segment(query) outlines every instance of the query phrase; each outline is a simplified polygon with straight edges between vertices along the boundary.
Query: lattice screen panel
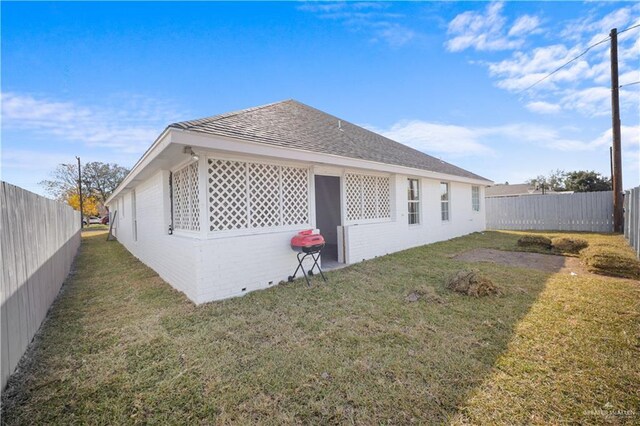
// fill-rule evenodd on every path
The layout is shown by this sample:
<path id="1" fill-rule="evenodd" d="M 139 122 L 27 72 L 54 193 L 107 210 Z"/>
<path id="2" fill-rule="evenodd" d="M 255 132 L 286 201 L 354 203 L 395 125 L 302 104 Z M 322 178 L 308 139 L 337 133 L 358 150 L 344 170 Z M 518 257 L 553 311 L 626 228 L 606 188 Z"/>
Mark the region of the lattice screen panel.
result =
<path id="1" fill-rule="evenodd" d="M 215 159 L 211 158 L 208 162 L 209 225 L 210 231 L 220 231 L 309 224 L 309 202 L 308 195 L 309 169 L 301 168 Z"/>
<path id="2" fill-rule="evenodd" d="M 345 174 L 345 183 L 347 220 L 352 221 L 376 219 L 383 219 L 391 217 L 391 209 L 390 198 L 391 194 L 389 177 L 378 177 L 369 175 Z"/>
<path id="3" fill-rule="evenodd" d="M 308 181 L 308 169 L 292 167 L 281 167 L 282 179 L 282 213 L 283 225 L 294 225 L 305 224 L 309 222 Z"/>
<path id="4" fill-rule="evenodd" d="M 391 206 L 390 199 L 391 201 L 390 177 L 377 177 L 378 203 L 378 217 L 383 218 L 391 218 Z"/>
<path id="5" fill-rule="evenodd" d="M 362 200 L 361 179 L 361 175 L 349 174 L 345 174 L 346 212 L 347 220 L 351 221 L 362 219 Z"/>
<path id="6" fill-rule="evenodd" d="M 247 164 L 243 162 L 208 159 L 208 168 L 209 226 L 209 231 L 240 229 L 248 228 L 247 173 Z"/>
<path id="7" fill-rule="evenodd" d="M 173 213 L 174 229 L 178 229 L 196 231 L 200 230 L 200 220 L 198 177 L 198 163 L 194 162 L 173 173 L 173 205 L 174 209 Z"/>
<path id="8" fill-rule="evenodd" d="M 249 191 L 250 213 L 250 225 L 255 228 L 262 227 L 273 227 L 281 225 L 280 204 L 280 171 L 278 166 L 254 163 L 249 164 Z"/>
<path id="9" fill-rule="evenodd" d="M 361 176 L 362 184 L 362 219 L 375 219 L 377 216 L 377 180 L 375 176 L 365 175 Z"/>

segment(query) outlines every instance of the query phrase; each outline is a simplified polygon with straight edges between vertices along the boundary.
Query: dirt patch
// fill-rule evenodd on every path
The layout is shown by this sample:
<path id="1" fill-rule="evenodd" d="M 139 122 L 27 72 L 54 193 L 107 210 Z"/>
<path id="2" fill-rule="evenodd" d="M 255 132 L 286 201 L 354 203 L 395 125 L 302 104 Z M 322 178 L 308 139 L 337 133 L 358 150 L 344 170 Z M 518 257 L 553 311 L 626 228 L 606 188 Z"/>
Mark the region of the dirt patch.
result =
<path id="1" fill-rule="evenodd" d="M 547 272 L 560 272 L 570 274 L 571 272 L 578 273 L 586 273 L 584 267 L 577 258 L 543 254 L 524 252 L 515 252 L 490 249 L 475 249 L 463 252 L 453 257 L 454 259 L 472 262 L 489 262 L 509 266 L 535 269 Z"/>

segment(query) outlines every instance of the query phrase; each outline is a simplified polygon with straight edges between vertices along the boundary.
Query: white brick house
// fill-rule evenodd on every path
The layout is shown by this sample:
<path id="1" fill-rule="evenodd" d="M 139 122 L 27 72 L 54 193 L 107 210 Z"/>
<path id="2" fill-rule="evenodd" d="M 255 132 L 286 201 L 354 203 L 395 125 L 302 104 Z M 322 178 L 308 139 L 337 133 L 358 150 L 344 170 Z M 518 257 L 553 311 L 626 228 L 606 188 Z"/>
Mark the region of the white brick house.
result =
<path id="1" fill-rule="evenodd" d="M 107 202 L 111 212 L 118 212 L 114 225 L 116 237 L 130 252 L 159 273 L 161 277 L 197 303 L 232 297 L 276 284 L 292 273 L 298 263 L 288 241 L 298 231 L 317 227 L 328 241 L 322 261 L 325 266 L 356 262 L 408 248 L 485 230 L 484 189 L 491 181 L 296 101 L 289 100 L 198 120 L 172 124 L 158 137 Z"/>

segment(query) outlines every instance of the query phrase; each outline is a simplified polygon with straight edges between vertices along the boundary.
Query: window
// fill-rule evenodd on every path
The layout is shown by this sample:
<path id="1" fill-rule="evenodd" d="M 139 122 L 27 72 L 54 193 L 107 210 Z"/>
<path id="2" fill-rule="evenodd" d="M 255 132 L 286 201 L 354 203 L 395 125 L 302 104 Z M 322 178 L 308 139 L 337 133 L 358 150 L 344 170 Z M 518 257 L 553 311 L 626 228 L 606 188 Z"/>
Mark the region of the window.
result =
<path id="1" fill-rule="evenodd" d="M 217 159 L 210 158 L 208 162 L 208 195 L 209 231 L 222 231 L 255 228 L 269 228 L 281 226 L 309 225 L 309 213 L 308 190 L 309 174 L 307 168 L 274 165 Z"/>
<path id="2" fill-rule="evenodd" d="M 440 183 L 441 203 L 441 221 L 449 221 L 450 217 L 450 202 L 449 187 L 449 183 L 442 182 Z"/>
<path id="3" fill-rule="evenodd" d="M 390 178 L 380 176 L 364 175 L 348 173 L 345 177 L 346 216 L 348 221 L 356 221 L 378 219 L 385 219 L 391 217 L 391 201 Z"/>
<path id="4" fill-rule="evenodd" d="M 132 210 L 131 214 L 132 222 L 132 230 L 133 240 L 137 242 L 137 229 L 136 208 L 136 193 L 134 189 L 132 192 Z"/>
<path id="5" fill-rule="evenodd" d="M 472 210 L 478 212 L 480 211 L 480 190 L 479 186 L 473 186 L 471 187 L 472 191 Z"/>
<path id="6" fill-rule="evenodd" d="M 420 223 L 420 207 L 419 180 L 410 178 L 408 181 L 408 221 L 409 225 L 414 225 Z"/>
<path id="7" fill-rule="evenodd" d="M 194 162 L 173 173 L 173 213 L 174 229 L 178 230 L 199 231 L 200 227 L 199 214 L 200 214 L 199 203 L 198 163 Z"/>

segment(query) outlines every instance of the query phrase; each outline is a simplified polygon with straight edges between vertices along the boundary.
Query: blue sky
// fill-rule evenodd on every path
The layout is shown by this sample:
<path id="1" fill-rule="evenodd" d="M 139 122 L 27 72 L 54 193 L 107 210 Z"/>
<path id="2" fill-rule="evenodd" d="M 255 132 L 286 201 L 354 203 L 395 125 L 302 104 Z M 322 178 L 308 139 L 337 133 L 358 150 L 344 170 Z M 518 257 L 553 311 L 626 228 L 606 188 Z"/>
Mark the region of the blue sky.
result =
<path id="1" fill-rule="evenodd" d="M 632 2 L 441 2 L 383 3 L 361 2 L 197 3 L 17 3 L 1 2 L 2 179 L 38 193 L 44 192 L 38 184 L 58 163 L 70 163 L 80 154 L 83 161 L 108 161 L 131 167 L 167 124 L 292 98 L 373 130 L 499 182 L 519 182 L 554 169 L 593 169 L 608 175 L 611 134 L 609 52 L 606 42 L 534 88 L 521 94 L 521 90 L 607 35 L 612 27 L 623 29 L 640 23 L 640 5 Z M 625 188 L 640 184 L 640 84 L 621 88 Z M 640 28 L 620 35 L 620 84 L 640 81 Z"/>

